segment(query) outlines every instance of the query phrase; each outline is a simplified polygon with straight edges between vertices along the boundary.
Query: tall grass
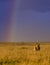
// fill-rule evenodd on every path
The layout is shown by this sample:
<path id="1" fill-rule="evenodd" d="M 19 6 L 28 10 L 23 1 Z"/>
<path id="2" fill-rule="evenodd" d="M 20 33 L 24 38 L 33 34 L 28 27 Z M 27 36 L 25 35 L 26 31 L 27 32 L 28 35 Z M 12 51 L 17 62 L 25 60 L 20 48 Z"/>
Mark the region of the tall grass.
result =
<path id="1" fill-rule="evenodd" d="M 47 44 L 46 46 L 45 44 L 40 46 L 41 47 L 40 51 L 35 51 L 34 49 L 34 45 L 29 46 L 31 45 L 15 45 L 17 46 L 13 45 L 6 45 L 0 46 L 0 65 L 50 65 L 50 45 Z"/>

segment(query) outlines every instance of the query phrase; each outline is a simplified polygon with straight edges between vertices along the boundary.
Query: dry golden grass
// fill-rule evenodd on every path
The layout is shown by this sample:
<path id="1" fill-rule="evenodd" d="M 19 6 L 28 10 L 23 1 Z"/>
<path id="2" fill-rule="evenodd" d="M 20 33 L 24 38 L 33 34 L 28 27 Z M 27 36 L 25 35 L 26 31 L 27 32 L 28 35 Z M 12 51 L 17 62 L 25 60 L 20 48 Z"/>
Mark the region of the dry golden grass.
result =
<path id="1" fill-rule="evenodd" d="M 34 51 L 34 44 L 30 45 L 16 45 L 18 44 L 14 45 L 16 44 L 12 45 L 13 44 L 9 45 L 11 44 L 5 45 L 7 44 L 1 44 L 0 42 L 0 65 L 50 65 L 50 44 L 41 44 L 40 47 L 41 47 L 40 51 Z"/>

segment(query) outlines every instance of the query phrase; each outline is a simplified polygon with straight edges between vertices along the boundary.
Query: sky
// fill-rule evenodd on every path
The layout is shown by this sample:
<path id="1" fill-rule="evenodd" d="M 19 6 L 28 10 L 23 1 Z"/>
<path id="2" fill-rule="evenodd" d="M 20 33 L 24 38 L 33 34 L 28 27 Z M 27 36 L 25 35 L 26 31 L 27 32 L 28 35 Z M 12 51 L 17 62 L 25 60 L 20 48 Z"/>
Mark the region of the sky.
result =
<path id="1" fill-rule="evenodd" d="M 0 0 L 0 42 L 12 42 L 27 41 L 38 41 L 36 40 L 41 41 L 50 41 L 50 0 Z"/>

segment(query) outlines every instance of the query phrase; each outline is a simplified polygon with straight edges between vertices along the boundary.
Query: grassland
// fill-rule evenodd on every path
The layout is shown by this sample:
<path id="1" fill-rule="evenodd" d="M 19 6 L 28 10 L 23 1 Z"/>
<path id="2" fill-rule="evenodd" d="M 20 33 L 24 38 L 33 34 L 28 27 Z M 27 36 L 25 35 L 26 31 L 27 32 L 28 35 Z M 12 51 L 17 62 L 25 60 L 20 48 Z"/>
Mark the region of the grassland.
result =
<path id="1" fill-rule="evenodd" d="M 6 43 L 4 42 L 2 43 L 0 42 L 0 65 L 50 65 L 50 43 L 47 43 L 45 44 L 45 43 L 42 44 L 41 42 L 40 48 L 41 47 L 40 51 L 36 51 L 34 50 L 34 44 L 31 43 L 31 42 L 30 42 L 29 44 L 26 43 L 26 44 L 23 44 L 23 41 L 22 44 L 10 43 L 10 42 L 9 43 Z M 31 44 L 30 43 L 31 43 Z"/>

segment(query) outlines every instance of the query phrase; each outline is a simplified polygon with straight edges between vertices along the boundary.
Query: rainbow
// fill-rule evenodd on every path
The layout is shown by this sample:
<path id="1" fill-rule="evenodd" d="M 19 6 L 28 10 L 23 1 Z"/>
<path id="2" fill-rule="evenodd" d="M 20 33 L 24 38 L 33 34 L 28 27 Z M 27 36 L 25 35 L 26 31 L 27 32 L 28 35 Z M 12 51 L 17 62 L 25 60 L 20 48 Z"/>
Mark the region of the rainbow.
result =
<path id="1" fill-rule="evenodd" d="M 8 31 L 6 39 L 8 42 L 12 42 L 15 41 L 15 29 L 14 28 L 16 23 L 15 20 L 15 16 L 14 18 L 16 11 L 15 13 L 16 7 L 16 1 L 18 0 L 13 0 L 12 5 L 12 9 L 11 7 L 9 19 Z"/>

